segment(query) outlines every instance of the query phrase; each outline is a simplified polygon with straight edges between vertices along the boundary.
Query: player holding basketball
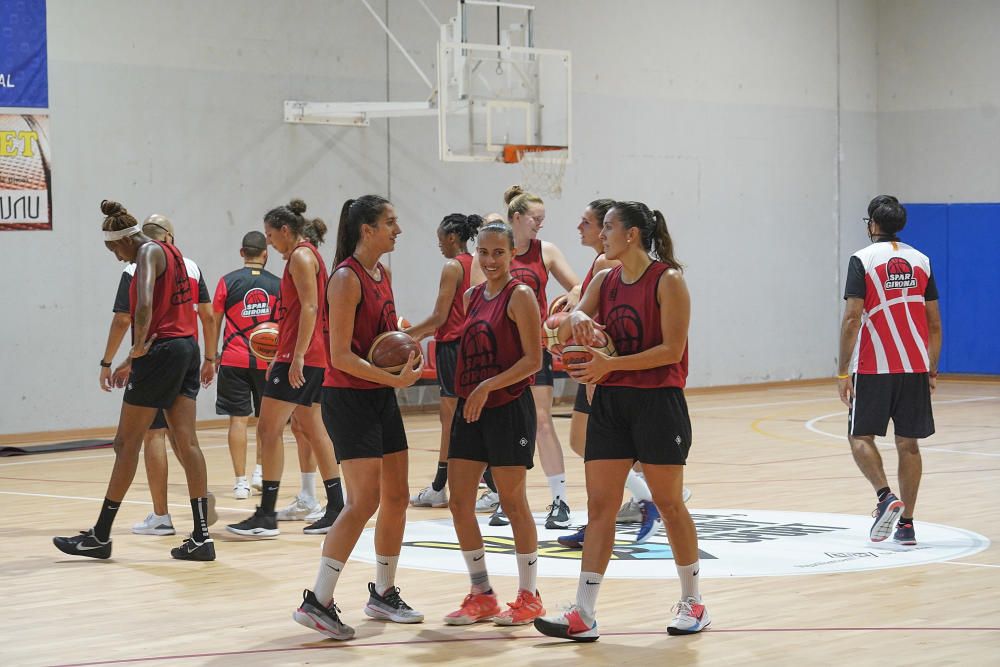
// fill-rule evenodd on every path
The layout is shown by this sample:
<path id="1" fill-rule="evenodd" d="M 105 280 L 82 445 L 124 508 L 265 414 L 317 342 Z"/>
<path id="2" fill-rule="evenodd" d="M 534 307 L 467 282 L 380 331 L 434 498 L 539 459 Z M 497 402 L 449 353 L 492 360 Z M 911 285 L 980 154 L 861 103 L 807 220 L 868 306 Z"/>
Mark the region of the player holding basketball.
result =
<path id="1" fill-rule="evenodd" d="M 536 415 L 530 391 L 525 391 L 541 364 L 540 318 L 534 291 L 511 276 L 510 267 L 515 244 L 511 229 L 503 223 L 490 223 L 479 232 L 476 253 L 487 282 L 468 290 L 463 297 L 467 313 L 459 348 L 455 384 L 460 398 L 450 432 L 449 467 L 450 507 L 458 540 L 471 577 L 471 590 L 457 610 L 445 616 L 445 624 L 465 625 L 492 618 L 498 625 L 524 625 L 546 612 L 536 588 L 538 551 L 536 526 L 526 497 L 526 471 L 533 466 Z M 514 535 L 519 581 L 517 597 L 502 613 L 488 578 L 483 539 L 476 519 L 474 503 L 478 482 L 489 464 Z"/>
<path id="2" fill-rule="evenodd" d="M 158 409 L 164 409 L 175 443 L 175 451 L 185 470 L 194 518 L 194 528 L 189 538 L 170 553 L 175 559 L 205 561 L 215 560 L 214 544 L 208 533 L 207 475 L 205 462 L 195 436 L 196 397 L 199 387 L 200 348 L 195 340 L 196 324 L 192 290 L 182 254 L 175 246 L 151 240 L 143 233 L 134 217 L 120 203 L 104 200 L 100 207 L 106 217 L 102 225 L 106 247 L 121 261 L 136 262 L 136 271 L 129 290 L 133 328 L 133 346 L 128 359 L 117 370 L 131 369 L 114 442 L 115 461 L 105 498 L 96 525 L 74 537 L 54 537 L 53 542 L 63 553 L 104 559 L 109 558 L 112 550 L 110 532 L 116 514 L 136 472 L 142 439 L 152 423 Z"/>
<path id="3" fill-rule="evenodd" d="M 420 377 L 421 367 L 412 353 L 398 375 L 383 370 L 364 359 L 375 340 L 382 333 L 398 329 L 390 275 L 379 259 L 395 248 L 396 238 L 401 232 L 393 205 L 381 196 L 367 195 L 344 202 L 340 219 L 334 270 L 326 292 L 330 315 L 329 340 L 330 366 L 326 373 L 323 392 L 323 417 L 351 492 L 346 506 L 324 540 L 320 568 L 313 591 L 304 591 L 302 605 L 292 614 L 295 621 L 336 640 L 352 639 L 355 630 L 341 621 L 333 594 L 342 571 L 368 520 L 379 511 L 375 529 L 376 581 L 369 584 L 369 598 L 364 611 L 369 617 L 401 623 L 420 623 L 425 616 L 404 603 L 395 584 L 395 574 L 401 548 L 408 504 L 408 459 L 407 440 L 394 389 L 412 386 Z"/>
<path id="4" fill-rule="evenodd" d="M 681 598 L 667 630 L 671 634 L 692 634 L 709 626 L 710 620 L 699 591 L 698 541 L 695 526 L 683 502 L 683 470 L 691 442 L 691 427 L 683 391 L 688 371 L 687 339 L 691 302 L 663 215 L 638 202 L 616 202 L 605 217 L 602 235 L 607 259 L 621 261 L 621 266 L 598 273 L 569 319 L 559 328 L 560 340 L 595 341 L 595 327 L 604 328 L 620 355 L 612 358 L 594 349 L 591 361 L 570 367 L 571 374 L 581 382 L 597 384 L 592 401 L 585 450 L 589 521 L 575 605 L 559 616 L 536 619 L 535 626 L 542 634 L 580 641 L 595 641 L 599 635 L 595 618 L 596 597 L 613 548 L 616 511 L 627 474 L 633 463 L 639 461 L 665 524 L 681 584 Z"/>
<path id="5" fill-rule="evenodd" d="M 875 490 L 878 502 L 869 536 L 873 542 L 884 541 L 892 532 L 895 543 L 916 545 L 913 517 L 923 467 L 918 441 L 935 433 L 931 397 L 935 388 L 942 333 L 937 287 L 927 257 L 897 238 L 906 223 L 906 210 L 895 197 L 884 195 L 873 198 L 868 207 L 867 229 L 871 244 L 850 257 L 845 292 L 846 305 L 841 328 L 838 385 L 840 398 L 850 408 L 848 437 L 855 462 Z M 890 491 L 874 436 L 885 436 L 890 418 L 894 426 L 901 500 Z"/>
<path id="6" fill-rule="evenodd" d="M 325 318 L 325 302 L 320 300 L 327 277 L 326 267 L 318 251 L 304 236 L 306 203 L 294 198 L 287 206 L 280 206 L 268 212 L 264 218 L 265 235 L 268 243 L 287 259 L 280 287 L 279 339 L 276 357 L 269 367 L 257 428 L 257 443 L 262 449 L 263 485 L 261 503 L 251 517 L 239 523 L 226 526 L 229 532 L 248 537 L 273 537 L 279 535 L 275 507 L 284 463 L 283 428 L 293 413 L 297 411 L 324 478 L 328 496 L 327 514 L 318 521 L 306 527 L 304 531 L 328 529 L 335 519 L 340 493 L 339 472 L 333 457 L 332 446 L 322 424 L 319 401 L 326 361 L 323 333 Z"/>
<path id="7" fill-rule="evenodd" d="M 250 352 L 248 335 L 257 324 L 274 320 L 280 284 L 279 278 L 264 268 L 268 258 L 266 237 L 260 231 L 251 231 L 243 236 L 240 251 L 244 267 L 223 275 L 217 284 L 213 301 L 217 332 L 222 333 L 222 353 L 218 354 L 219 364 L 216 414 L 229 416 L 228 443 L 235 476 L 233 494 L 236 499 L 248 499 L 252 493 L 246 473 L 247 427 L 250 415 L 259 416 L 267 365 Z"/>
<path id="8" fill-rule="evenodd" d="M 448 471 L 448 449 L 451 427 L 457 401 L 454 384 L 458 347 L 465 318 L 464 296 L 469 287 L 483 282 L 482 271 L 469 253 L 467 245 L 484 222 L 480 216 L 454 213 L 444 217 L 437 230 L 438 248 L 448 260 L 442 270 L 434 310 L 430 316 L 407 331 L 416 341 L 434 333 L 436 370 L 440 391 L 439 414 L 442 429 L 437 470 L 433 482 L 410 499 L 414 507 L 445 507 L 449 504 L 446 487 Z"/>
<path id="9" fill-rule="evenodd" d="M 544 223 L 545 209 L 543 200 L 515 185 L 505 192 L 504 199 L 508 206 L 507 216 L 513 231 L 516 247 L 511 270 L 511 275 L 529 286 L 535 292 L 541 318 L 548 314 L 546 288 L 550 272 L 570 294 L 569 305 L 574 306 L 579 298 L 579 280 L 562 253 L 554 244 L 536 238 Z M 563 455 L 552 417 L 553 385 L 552 358 L 548 350 L 544 350 L 541 370 L 536 375 L 531 390 L 537 412 L 537 439 L 540 462 L 549 482 L 552 499 L 545 525 L 547 529 L 567 528 L 570 524 L 570 509 L 565 499 L 565 471 Z"/>

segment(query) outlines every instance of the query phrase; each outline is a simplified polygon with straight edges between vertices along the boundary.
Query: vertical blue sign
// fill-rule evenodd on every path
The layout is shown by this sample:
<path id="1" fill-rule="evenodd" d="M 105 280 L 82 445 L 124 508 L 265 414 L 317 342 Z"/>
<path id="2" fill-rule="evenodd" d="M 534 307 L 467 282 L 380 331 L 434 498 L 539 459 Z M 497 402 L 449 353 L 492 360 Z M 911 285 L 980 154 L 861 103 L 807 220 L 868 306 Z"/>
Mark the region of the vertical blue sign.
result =
<path id="1" fill-rule="evenodd" d="M 0 0 L 0 107 L 48 108 L 46 13 L 46 0 Z"/>

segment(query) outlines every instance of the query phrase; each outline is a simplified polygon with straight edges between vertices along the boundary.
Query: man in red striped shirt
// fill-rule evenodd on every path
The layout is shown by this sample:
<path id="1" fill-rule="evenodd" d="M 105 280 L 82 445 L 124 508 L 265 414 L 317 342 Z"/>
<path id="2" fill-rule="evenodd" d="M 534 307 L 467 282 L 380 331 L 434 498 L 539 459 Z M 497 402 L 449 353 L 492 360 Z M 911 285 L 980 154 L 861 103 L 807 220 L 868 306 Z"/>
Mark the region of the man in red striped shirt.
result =
<path id="1" fill-rule="evenodd" d="M 870 202 L 865 220 L 872 243 L 851 256 L 845 290 L 846 307 L 841 329 L 838 386 L 841 399 L 850 408 L 848 437 L 855 461 L 879 497 L 869 538 L 878 543 L 892 535 L 895 542 L 906 545 L 916 545 L 913 518 L 922 469 L 918 440 L 935 433 L 930 397 L 935 388 L 942 337 L 937 289 L 927 256 L 900 241 L 897 235 L 906 225 L 906 210 L 894 196 L 880 195 Z M 874 436 L 886 436 L 888 420 L 892 419 L 899 462 L 898 475 L 902 499 L 891 492 Z"/>

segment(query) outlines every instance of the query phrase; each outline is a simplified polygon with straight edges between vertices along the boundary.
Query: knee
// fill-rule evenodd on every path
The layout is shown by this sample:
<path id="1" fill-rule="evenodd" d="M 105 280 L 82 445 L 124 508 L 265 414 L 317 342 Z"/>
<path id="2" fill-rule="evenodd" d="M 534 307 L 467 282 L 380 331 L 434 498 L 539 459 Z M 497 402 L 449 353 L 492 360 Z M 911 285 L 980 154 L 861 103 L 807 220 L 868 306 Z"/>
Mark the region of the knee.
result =
<path id="1" fill-rule="evenodd" d="M 526 499 L 522 497 L 515 500 L 508 500 L 503 505 L 503 510 L 512 523 L 519 523 L 523 521 L 532 521 L 534 520 Z"/>
<path id="2" fill-rule="evenodd" d="M 398 515 L 402 518 L 405 517 L 405 513 L 409 505 L 409 501 L 408 488 L 401 490 L 395 490 L 384 492 L 380 502 L 380 506 L 383 511 L 390 513 L 394 516 Z"/>
<path id="3" fill-rule="evenodd" d="M 345 510 L 351 512 L 356 513 L 361 516 L 367 521 L 378 511 L 380 503 L 378 495 L 369 493 L 358 495 L 353 493 L 348 496 Z"/>
<path id="4" fill-rule="evenodd" d="M 609 522 L 614 523 L 618 510 L 617 502 L 607 498 L 591 496 L 588 499 L 588 520 L 593 523 Z"/>
<path id="5" fill-rule="evenodd" d="M 687 512 L 681 496 L 654 492 L 653 495 L 653 501 L 660 513 L 662 518 L 665 523 L 671 523 L 680 518 Z"/>

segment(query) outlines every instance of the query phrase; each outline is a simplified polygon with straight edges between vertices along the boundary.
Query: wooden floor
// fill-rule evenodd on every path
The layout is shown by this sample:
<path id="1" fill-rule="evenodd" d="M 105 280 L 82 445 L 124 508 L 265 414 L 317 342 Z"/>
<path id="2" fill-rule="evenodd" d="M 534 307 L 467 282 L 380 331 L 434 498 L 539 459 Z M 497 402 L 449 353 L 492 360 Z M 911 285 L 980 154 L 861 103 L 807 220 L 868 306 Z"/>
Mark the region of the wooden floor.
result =
<path id="1" fill-rule="evenodd" d="M 104 450 L 1 459 L 0 580 L 5 601 L 0 608 L 0 665 L 102 664 L 171 665 L 401 664 L 547 664 L 552 660 L 588 664 L 902 664 L 967 665 L 1000 664 L 1000 556 L 995 546 L 956 560 L 891 569 L 794 576 L 705 578 L 701 586 L 714 621 L 710 632 L 681 639 L 664 634 L 670 605 L 678 596 L 677 579 L 606 579 L 597 608 L 603 636 L 596 644 L 574 644 L 541 637 L 532 628 L 504 629 L 485 624 L 466 628 L 445 627 L 439 619 L 458 605 L 469 584 L 466 575 L 412 569 L 404 557 L 396 579 L 408 601 L 428 615 L 422 626 L 390 625 L 367 620 L 361 613 L 374 567 L 367 563 L 350 563 L 337 589 L 345 620 L 358 628 L 357 639 L 347 644 L 324 640 L 290 620 L 303 588 L 313 585 L 321 537 L 301 535 L 300 524 L 284 524 L 280 539 L 260 542 L 239 541 L 222 530 L 221 525 L 247 516 L 255 500 L 233 501 L 224 429 L 201 431 L 213 491 L 218 495 L 221 519 L 214 532 L 219 559 L 211 565 L 171 561 L 168 552 L 178 538 L 131 536 L 129 526 L 151 510 L 141 470 L 114 529 L 114 557 L 110 561 L 70 560 L 53 548 L 50 537 L 93 525 L 109 472 L 112 454 Z M 867 517 L 875 498 L 855 467 L 843 438 L 844 412 L 832 383 L 690 393 L 695 440 L 687 470 L 693 512 L 717 508 L 832 513 Z M 934 401 L 938 435 L 926 440 L 917 527 L 927 521 L 976 532 L 995 542 L 1000 538 L 1000 381 L 943 380 Z M 411 452 L 410 482 L 414 492 L 429 482 L 437 451 L 436 414 L 408 415 Z M 582 464 L 568 449 L 569 419 L 555 420 L 566 451 L 570 505 L 585 508 Z M 576 578 L 548 578 L 541 563 L 539 587 L 550 609 L 575 597 Z M 178 530 L 191 529 L 181 468 L 172 459 L 170 497 Z M 288 438 L 282 506 L 299 486 L 294 449 Z M 529 474 L 531 501 L 538 511 L 548 502 L 548 487 L 539 466 Z M 410 510 L 409 520 L 447 517 L 447 510 Z M 514 593 L 515 578 L 491 577 L 505 598 Z M 893 484 L 896 454 L 883 451 Z M 855 535 L 859 550 L 865 549 L 865 534 Z M 665 575 L 673 573 L 673 563 L 662 561 Z"/>

